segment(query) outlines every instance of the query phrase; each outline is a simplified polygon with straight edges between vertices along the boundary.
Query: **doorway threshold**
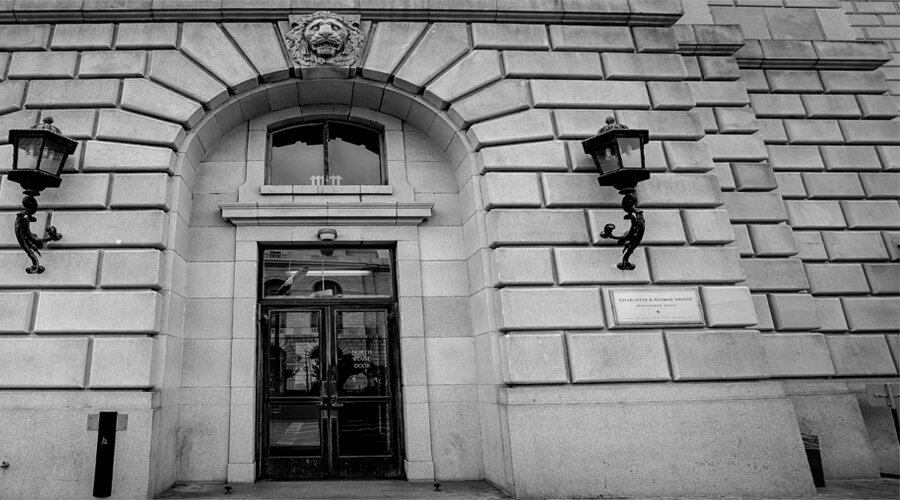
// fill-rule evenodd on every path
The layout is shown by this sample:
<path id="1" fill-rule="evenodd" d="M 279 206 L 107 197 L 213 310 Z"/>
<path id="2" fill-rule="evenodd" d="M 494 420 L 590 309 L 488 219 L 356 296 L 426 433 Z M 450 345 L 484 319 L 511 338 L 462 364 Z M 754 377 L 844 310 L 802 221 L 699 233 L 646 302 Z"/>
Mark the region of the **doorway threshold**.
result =
<path id="1" fill-rule="evenodd" d="M 512 498 L 485 481 L 451 481 L 439 482 L 440 488 L 438 492 L 434 483 L 418 482 L 408 482 L 404 480 L 320 480 L 298 481 L 269 481 L 263 480 L 252 483 L 231 484 L 217 483 L 177 483 L 171 488 L 160 495 L 157 499 L 179 499 L 206 500 L 210 499 L 235 500 L 263 499 L 270 500 L 383 499 L 408 499 L 412 500 L 427 499 L 457 500 L 462 499 L 505 499 Z"/>

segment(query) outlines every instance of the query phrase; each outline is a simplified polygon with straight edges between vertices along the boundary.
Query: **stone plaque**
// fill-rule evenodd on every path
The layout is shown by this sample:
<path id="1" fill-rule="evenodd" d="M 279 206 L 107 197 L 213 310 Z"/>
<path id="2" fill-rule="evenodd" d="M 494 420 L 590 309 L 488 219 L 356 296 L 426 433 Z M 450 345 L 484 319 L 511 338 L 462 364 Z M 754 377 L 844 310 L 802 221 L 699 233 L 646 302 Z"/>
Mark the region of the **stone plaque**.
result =
<path id="1" fill-rule="evenodd" d="M 684 326 L 691 325 L 701 326 L 705 325 L 702 313 L 698 291 L 694 288 L 660 288 L 656 289 L 615 289 L 609 291 L 609 295 L 614 326 L 653 326 L 676 325 Z"/>

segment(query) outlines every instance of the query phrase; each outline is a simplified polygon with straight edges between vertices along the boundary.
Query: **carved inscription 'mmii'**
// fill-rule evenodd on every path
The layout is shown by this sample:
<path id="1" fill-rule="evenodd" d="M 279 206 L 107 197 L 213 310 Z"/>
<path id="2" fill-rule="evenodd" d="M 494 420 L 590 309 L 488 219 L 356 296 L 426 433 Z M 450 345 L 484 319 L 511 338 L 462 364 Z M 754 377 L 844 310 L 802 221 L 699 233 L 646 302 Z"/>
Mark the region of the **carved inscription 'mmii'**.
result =
<path id="1" fill-rule="evenodd" d="M 347 68 L 357 65 L 365 40 L 365 34 L 361 31 L 358 16 L 345 16 L 325 11 L 320 11 L 304 16 L 290 16 L 291 30 L 285 34 L 285 44 L 292 59 L 302 68 L 328 67 Z"/>

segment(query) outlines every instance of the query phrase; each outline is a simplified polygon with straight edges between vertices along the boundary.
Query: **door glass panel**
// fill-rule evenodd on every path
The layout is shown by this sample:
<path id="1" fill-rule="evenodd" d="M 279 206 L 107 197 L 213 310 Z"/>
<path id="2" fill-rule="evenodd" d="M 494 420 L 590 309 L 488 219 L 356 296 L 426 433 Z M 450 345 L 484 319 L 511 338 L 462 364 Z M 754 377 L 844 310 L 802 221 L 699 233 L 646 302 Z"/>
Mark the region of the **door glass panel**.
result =
<path id="1" fill-rule="evenodd" d="M 390 433 L 391 425 L 390 405 L 386 403 L 353 402 L 345 404 L 341 409 L 338 420 L 339 456 L 357 456 L 390 455 L 391 451 L 391 437 Z"/>
<path id="2" fill-rule="evenodd" d="M 389 298 L 393 296 L 393 286 L 390 249 L 368 249 L 330 248 L 326 249 L 281 249 L 265 250 L 263 257 L 263 287 L 262 294 L 264 298 L 318 299 Z"/>
<path id="3" fill-rule="evenodd" d="M 321 371 L 319 333 L 321 317 L 319 311 L 299 311 L 297 312 L 273 312 L 269 327 L 268 368 L 268 390 L 270 396 L 319 396 Z"/>
<path id="4" fill-rule="evenodd" d="M 389 377 L 387 359 L 387 344 L 386 315 L 385 311 L 337 311 L 335 320 L 338 355 L 338 396 L 384 396 L 388 394 L 387 390 Z"/>
<path id="5" fill-rule="evenodd" d="M 316 456 L 321 455 L 320 422 L 320 411 L 317 405 L 279 405 L 270 405 L 269 434 L 269 446 L 270 454 L 274 456 Z"/>

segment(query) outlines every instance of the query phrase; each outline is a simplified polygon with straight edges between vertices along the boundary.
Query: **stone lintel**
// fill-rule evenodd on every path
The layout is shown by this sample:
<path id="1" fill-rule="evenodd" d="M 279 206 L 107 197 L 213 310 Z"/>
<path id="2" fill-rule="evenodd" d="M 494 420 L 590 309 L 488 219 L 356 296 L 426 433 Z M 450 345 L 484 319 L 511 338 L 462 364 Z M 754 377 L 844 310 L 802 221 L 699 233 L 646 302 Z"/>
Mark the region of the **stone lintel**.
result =
<path id="1" fill-rule="evenodd" d="M 269 225 L 383 225 L 395 226 L 418 225 L 431 217 L 434 203 L 398 203 L 394 202 L 380 203 L 333 204 L 329 203 L 278 203 L 260 202 L 258 203 L 223 203 L 219 205 L 224 219 L 238 226 Z"/>

